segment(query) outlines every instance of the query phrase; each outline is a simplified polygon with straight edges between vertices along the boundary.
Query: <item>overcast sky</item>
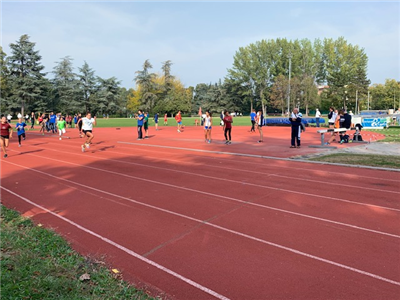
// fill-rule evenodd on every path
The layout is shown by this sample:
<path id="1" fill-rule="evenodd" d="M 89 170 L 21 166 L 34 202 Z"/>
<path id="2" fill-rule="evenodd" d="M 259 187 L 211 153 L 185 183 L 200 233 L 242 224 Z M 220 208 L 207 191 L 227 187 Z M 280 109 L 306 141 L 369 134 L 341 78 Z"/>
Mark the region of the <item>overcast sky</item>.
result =
<path id="1" fill-rule="evenodd" d="M 240 48 L 262 39 L 288 38 L 292 40 L 296 39 L 337 38 L 342 36 L 350 43 L 364 48 L 369 59 L 368 76 L 372 83 L 384 83 L 385 79 L 395 79 L 400 82 L 400 1 L 375 2 L 369 1 L 332 1 L 328 2 L 294 1 L 281 2 L 265 1 L 242 2 L 236 1 L 145 1 L 35 1 L 10 1 L 2 0 L 1 5 L 1 44 L 6 54 L 10 54 L 9 44 L 18 40 L 21 35 L 28 34 L 40 52 L 46 72 L 51 72 L 56 63 L 66 56 L 73 58 L 75 72 L 86 61 L 98 76 L 105 78 L 116 77 L 121 81 L 121 85 L 127 88 L 134 87 L 135 72 L 141 69 L 145 60 L 149 59 L 153 66 L 152 72 L 161 72 L 161 63 L 168 60 L 173 61 L 172 72 L 187 86 L 194 86 L 199 83 L 213 83 L 225 77 L 228 69 L 232 67 L 234 53 Z"/>

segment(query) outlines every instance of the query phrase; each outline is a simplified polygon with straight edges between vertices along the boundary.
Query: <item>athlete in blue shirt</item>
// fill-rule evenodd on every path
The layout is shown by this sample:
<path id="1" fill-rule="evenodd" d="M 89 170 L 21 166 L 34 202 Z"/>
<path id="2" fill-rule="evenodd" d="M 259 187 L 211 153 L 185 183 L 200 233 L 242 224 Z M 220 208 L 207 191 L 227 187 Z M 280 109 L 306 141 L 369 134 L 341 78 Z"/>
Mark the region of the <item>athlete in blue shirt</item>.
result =
<path id="1" fill-rule="evenodd" d="M 24 141 L 26 137 L 25 134 L 25 129 L 23 129 L 27 126 L 25 122 L 22 121 L 22 118 L 20 118 L 19 117 L 18 122 L 16 125 L 17 133 L 18 137 L 19 147 L 21 147 L 21 139 L 22 137 Z"/>
<path id="2" fill-rule="evenodd" d="M 138 140 L 141 140 L 142 138 L 142 131 L 144 116 L 143 112 L 140 110 L 139 109 L 138 114 L 135 118 L 137 119 L 137 126 L 138 136 Z"/>
<path id="3" fill-rule="evenodd" d="M 255 132 L 256 115 L 255 109 L 253 109 L 250 115 L 252 126 L 250 132 Z"/>

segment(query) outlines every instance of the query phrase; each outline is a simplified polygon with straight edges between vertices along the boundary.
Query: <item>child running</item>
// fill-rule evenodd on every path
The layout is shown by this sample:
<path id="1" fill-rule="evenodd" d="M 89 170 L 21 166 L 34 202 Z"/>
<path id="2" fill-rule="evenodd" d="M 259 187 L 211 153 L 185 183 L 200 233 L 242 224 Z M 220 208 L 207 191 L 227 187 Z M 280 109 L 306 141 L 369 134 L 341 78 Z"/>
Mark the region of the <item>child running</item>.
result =
<path id="1" fill-rule="evenodd" d="M 224 115 L 223 122 L 224 123 L 223 128 L 225 139 L 226 140 L 225 144 L 231 144 L 231 132 L 233 120 L 231 115 L 230 115 L 228 111 L 225 111 Z M 228 138 L 229 135 L 229 140 Z"/>
<path id="2" fill-rule="evenodd" d="M 93 125 L 96 125 L 96 117 L 92 118 L 91 115 L 91 113 L 87 113 L 86 117 L 85 117 L 81 119 L 82 127 L 82 131 L 85 137 L 86 137 L 86 141 L 85 144 L 81 145 L 82 152 L 85 152 L 85 148 L 89 149 L 90 147 L 91 141 L 93 140 L 94 136 L 92 133 L 93 127 Z"/>
<path id="3" fill-rule="evenodd" d="M 21 139 L 25 140 L 26 137 L 25 132 L 26 123 L 21 119 L 23 118 L 19 118 L 17 123 L 16 126 L 18 138 L 19 147 L 21 147 Z"/>
<path id="4" fill-rule="evenodd" d="M 9 138 L 12 138 L 12 128 L 10 124 L 8 122 L 5 116 L 2 116 L 1 119 L 1 127 L 0 138 L 1 148 L 4 154 L 4 158 L 7 158 L 7 153 L 6 149 L 8 148 L 9 142 Z"/>
<path id="5" fill-rule="evenodd" d="M 56 125 L 58 129 L 59 135 L 59 140 L 62 140 L 62 135 L 66 133 L 66 122 L 62 116 L 61 116 L 59 120 L 58 122 L 57 120 L 57 125 Z"/>
<path id="6" fill-rule="evenodd" d="M 204 131 L 205 133 L 205 142 L 207 143 L 211 143 L 211 139 L 212 121 L 212 117 L 210 112 L 208 111 L 206 111 L 206 115 L 204 123 L 205 123 Z"/>

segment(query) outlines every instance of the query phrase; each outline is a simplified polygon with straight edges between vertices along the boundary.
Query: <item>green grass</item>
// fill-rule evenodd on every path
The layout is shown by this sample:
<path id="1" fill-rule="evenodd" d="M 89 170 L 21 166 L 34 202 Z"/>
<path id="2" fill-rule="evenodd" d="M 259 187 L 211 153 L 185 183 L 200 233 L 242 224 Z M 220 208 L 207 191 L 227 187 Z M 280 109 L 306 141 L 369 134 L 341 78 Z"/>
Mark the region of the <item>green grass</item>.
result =
<path id="1" fill-rule="evenodd" d="M 348 153 L 344 154 L 343 153 L 339 153 L 313 158 L 309 160 L 325 162 L 338 163 L 353 165 L 359 165 L 390 168 L 400 169 L 400 162 L 398 156 L 386 155 L 361 154 L 352 154 Z"/>
<path id="2" fill-rule="evenodd" d="M 82 299 L 150 299 L 144 292 L 138 290 L 121 280 L 118 275 L 114 275 L 101 262 L 80 256 L 70 247 L 66 241 L 52 231 L 35 225 L 30 219 L 22 217 L 16 212 L 1 205 L 1 299 L 63 299 L 67 300 Z M 90 275 L 90 280 L 81 281 L 79 277 L 86 273 Z"/>
<path id="3" fill-rule="evenodd" d="M 390 127 L 386 129 L 367 129 L 367 131 L 375 132 L 385 135 L 385 139 L 381 140 L 378 141 L 381 142 L 400 142 L 400 128 L 392 128 Z"/>

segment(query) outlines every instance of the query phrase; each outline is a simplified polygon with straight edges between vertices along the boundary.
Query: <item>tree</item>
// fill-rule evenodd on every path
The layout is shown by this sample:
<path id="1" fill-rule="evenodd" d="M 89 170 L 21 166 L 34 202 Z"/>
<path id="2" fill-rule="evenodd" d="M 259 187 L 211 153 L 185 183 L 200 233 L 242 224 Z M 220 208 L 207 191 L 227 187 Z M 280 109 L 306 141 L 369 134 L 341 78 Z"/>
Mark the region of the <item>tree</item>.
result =
<path id="1" fill-rule="evenodd" d="M 56 93 L 58 105 L 57 106 L 58 110 L 64 112 L 68 113 L 72 113 L 78 111 L 82 109 L 82 103 L 79 99 L 79 93 L 78 95 L 79 87 L 79 82 L 76 77 L 76 74 L 73 73 L 73 67 L 71 58 L 67 56 L 61 59 L 56 65 L 53 69 L 54 77 L 54 88 Z"/>
<path id="2" fill-rule="evenodd" d="M 147 59 L 143 65 L 143 70 L 139 71 L 136 71 L 136 75 L 135 80 L 137 85 L 141 87 L 141 107 L 146 110 L 151 111 L 155 104 L 157 99 L 157 97 L 153 92 L 155 89 L 154 79 L 157 75 L 149 71 L 152 67 L 151 63 Z"/>
<path id="3" fill-rule="evenodd" d="M 98 89 L 95 73 L 89 66 L 87 62 L 85 61 L 83 66 L 79 69 L 80 74 L 78 74 L 79 82 L 79 87 L 80 91 L 79 92 L 84 101 L 85 112 L 86 111 L 90 111 L 90 104 L 92 101 L 92 99 L 96 93 Z"/>
<path id="4" fill-rule="evenodd" d="M 99 87 L 97 91 L 96 95 L 91 104 L 91 108 L 94 113 L 109 114 L 113 114 L 117 111 L 118 107 L 119 93 L 119 86 L 120 82 L 114 77 L 109 78 L 105 79 L 98 77 Z"/>
<path id="5" fill-rule="evenodd" d="M 35 43 L 29 41 L 29 36 L 25 34 L 21 36 L 19 40 L 15 43 L 10 44 L 11 54 L 8 58 L 7 61 L 10 73 L 10 81 L 12 89 L 11 94 L 11 98 L 14 104 L 14 107 L 20 105 L 21 109 L 21 114 L 24 115 L 25 106 L 29 107 L 36 101 L 41 100 L 45 97 L 46 91 L 47 80 L 45 77 L 46 74 L 42 72 L 44 68 L 41 64 L 41 56 L 39 55 L 39 51 L 34 51 Z"/>

